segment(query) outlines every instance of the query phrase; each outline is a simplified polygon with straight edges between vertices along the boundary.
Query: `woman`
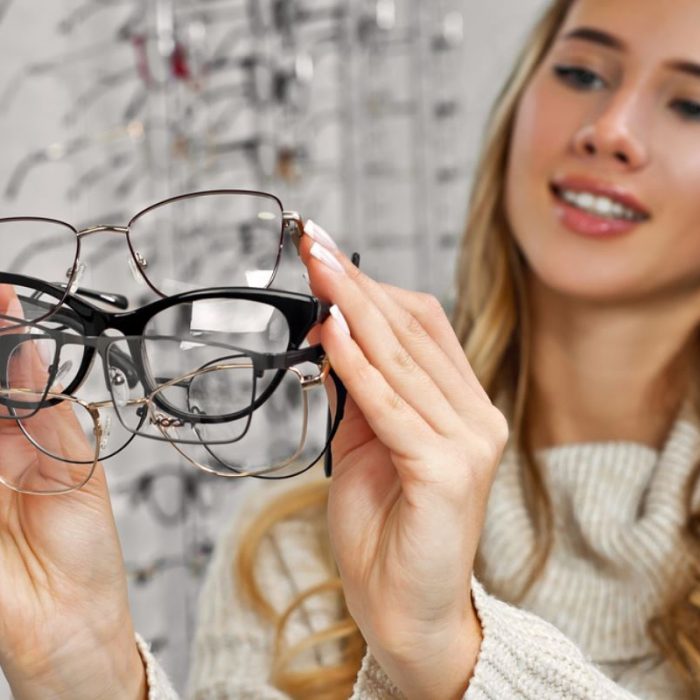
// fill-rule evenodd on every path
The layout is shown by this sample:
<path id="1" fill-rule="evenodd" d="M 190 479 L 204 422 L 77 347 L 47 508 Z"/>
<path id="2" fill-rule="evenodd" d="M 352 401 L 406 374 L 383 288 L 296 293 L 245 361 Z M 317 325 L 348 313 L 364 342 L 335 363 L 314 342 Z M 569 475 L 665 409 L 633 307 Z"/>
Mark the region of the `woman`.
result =
<path id="1" fill-rule="evenodd" d="M 334 475 L 328 490 L 327 524 L 314 517 L 327 489 L 313 482 L 261 508 L 257 498 L 275 499 L 282 487 L 259 482 L 250 488 L 247 509 L 221 544 L 204 591 L 191 688 L 198 698 L 354 697 L 359 698 L 685 698 L 700 693 L 700 634 L 697 535 L 692 509 L 700 439 L 694 366 L 700 310 L 700 238 L 695 233 L 700 207 L 700 55 L 696 39 L 700 8 L 696 0 L 677 0 L 672 11 L 653 0 L 555 0 L 537 28 L 495 111 L 472 202 L 459 272 L 458 341 L 435 301 L 378 284 L 355 270 L 318 226 L 308 226 L 300 248 L 315 293 L 336 303 L 336 316 L 320 328 L 320 338 L 352 398 L 334 446 Z M 141 659 L 133 642 L 121 554 L 100 469 L 82 492 L 44 500 L 0 493 L 0 661 L 17 698 L 125 698 L 176 697 L 141 640 Z M 326 529 L 342 586 L 342 605 L 327 596 L 339 587 L 324 570 Z M 355 623 L 370 651 L 363 655 Z M 240 535 L 247 522 L 252 539 Z"/>

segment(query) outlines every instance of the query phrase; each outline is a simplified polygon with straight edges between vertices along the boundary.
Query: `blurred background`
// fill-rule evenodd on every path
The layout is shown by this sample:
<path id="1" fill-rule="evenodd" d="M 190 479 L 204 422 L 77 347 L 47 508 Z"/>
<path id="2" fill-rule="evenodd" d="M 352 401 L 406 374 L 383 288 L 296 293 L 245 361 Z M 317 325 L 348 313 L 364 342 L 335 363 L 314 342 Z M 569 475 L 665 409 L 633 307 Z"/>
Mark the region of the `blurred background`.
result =
<path id="1" fill-rule="evenodd" d="M 182 192 L 219 188 L 249 188 L 275 193 L 286 207 L 323 225 L 346 251 L 360 251 L 363 268 L 379 280 L 436 294 L 449 309 L 452 302 L 455 250 L 462 231 L 473 170 L 489 108 L 513 62 L 523 36 L 546 0 L 193 0 L 0 0 L 0 142 L 0 216 L 44 216 L 61 219 L 82 227 L 97 224 L 125 225 L 144 206 Z M 151 643 L 177 688 L 184 691 L 199 586 L 214 540 L 235 509 L 239 485 L 208 476 L 179 461 L 170 446 L 138 440 L 105 464 L 130 577 L 130 595 L 136 628 Z M 152 293 L 130 273 L 123 241 L 104 237 L 87 245 L 83 286 L 127 292 L 135 305 L 151 301 Z M 291 261 L 274 287 L 307 292 L 299 261 Z M 0 700 L 11 698 L 0 674 Z"/>

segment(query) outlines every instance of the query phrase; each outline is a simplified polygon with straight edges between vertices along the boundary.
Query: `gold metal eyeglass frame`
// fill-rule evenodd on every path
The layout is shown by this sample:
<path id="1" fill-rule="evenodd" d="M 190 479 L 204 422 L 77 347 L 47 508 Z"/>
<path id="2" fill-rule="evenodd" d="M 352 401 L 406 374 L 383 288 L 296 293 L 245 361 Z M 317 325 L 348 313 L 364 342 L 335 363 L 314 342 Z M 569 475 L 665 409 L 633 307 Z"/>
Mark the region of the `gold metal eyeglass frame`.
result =
<path id="1" fill-rule="evenodd" d="M 207 473 L 226 478 L 240 478 L 274 473 L 288 466 L 299 457 L 305 445 L 308 433 L 308 393 L 311 389 L 324 385 L 330 371 L 330 364 L 327 358 L 322 358 L 317 375 L 304 374 L 294 366 L 284 369 L 297 377 L 302 390 L 303 404 L 303 420 L 300 441 L 293 455 L 281 463 L 259 470 L 222 472 L 205 463 L 192 458 L 167 431 L 172 428 L 183 427 L 186 423 L 180 419 L 172 419 L 154 410 L 155 396 L 169 387 L 176 386 L 208 373 L 236 368 L 253 369 L 253 362 L 215 364 L 173 379 L 159 386 L 147 396 L 120 402 L 120 407 L 144 406 L 147 412 L 145 420 L 156 426 L 166 440 L 193 466 Z M 29 420 L 41 415 L 41 410 L 27 419 L 17 416 L 16 421 L 27 440 L 40 452 L 53 459 L 69 464 L 90 466 L 87 474 L 81 482 L 64 489 L 47 491 L 36 491 L 22 488 L 8 481 L 0 472 L 0 483 L 19 493 L 38 495 L 56 495 L 80 489 L 89 481 L 100 458 L 100 453 L 110 429 L 101 422 L 100 409 L 110 408 L 118 412 L 113 399 L 96 402 L 87 402 L 70 395 L 50 391 L 44 396 L 43 401 L 55 399 L 79 406 L 90 414 L 95 442 L 95 454 L 91 461 L 73 460 L 58 456 L 39 444 L 23 424 L 23 420 Z M 36 395 L 37 391 L 24 388 L 0 389 L 0 397 L 19 394 Z M 149 435 L 134 433 L 148 439 Z"/>

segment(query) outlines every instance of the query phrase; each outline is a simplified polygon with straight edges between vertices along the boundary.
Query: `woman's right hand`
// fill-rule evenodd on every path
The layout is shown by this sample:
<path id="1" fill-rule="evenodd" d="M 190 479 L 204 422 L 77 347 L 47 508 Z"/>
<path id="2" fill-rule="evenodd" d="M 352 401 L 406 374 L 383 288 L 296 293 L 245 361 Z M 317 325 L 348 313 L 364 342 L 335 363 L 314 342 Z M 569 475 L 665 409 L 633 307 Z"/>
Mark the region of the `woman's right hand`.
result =
<path id="1" fill-rule="evenodd" d="M 99 463 L 90 479 L 81 489 L 60 495 L 32 495 L 19 493 L 0 483 L 0 663 L 16 700 L 65 696 L 72 698 L 146 698 L 145 670 L 135 643 L 128 601 L 125 569 L 103 469 Z M 13 419 L 1 418 L 0 423 L 0 472 L 18 464 L 35 464 L 38 469 L 50 459 L 53 470 L 63 464 L 36 450 Z M 69 404 L 35 414 L 31 420 L 38 429 L 42 426 L 56 435 L 62 444 L 83 455 L 86 450 L 85 439 Z M 5 313 L 16 298 L 10 286 L 0 284 L 0 307 Z M 45 371 L 37 352 L 31 372 Z M 65 463 L 65 469 L 77 468 Z"/>

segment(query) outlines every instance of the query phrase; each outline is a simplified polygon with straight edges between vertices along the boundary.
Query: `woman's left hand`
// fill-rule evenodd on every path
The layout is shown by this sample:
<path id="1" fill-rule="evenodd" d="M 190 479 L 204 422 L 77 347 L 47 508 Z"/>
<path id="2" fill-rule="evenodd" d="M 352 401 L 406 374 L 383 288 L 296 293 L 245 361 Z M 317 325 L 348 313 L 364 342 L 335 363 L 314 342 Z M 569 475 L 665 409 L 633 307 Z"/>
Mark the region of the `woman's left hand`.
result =
<path id="1" fill-rule="evenodd" d="M 307 266 L 313 293 L 339 306 L 352 334 L 346 336 L 337 320 L 326 321 L 320 329 L 320 339 L 335 370 L 349 391 L 345 415 L 333 444 L 334 471 L 330 492 L 328 517 L 331 539 L 348 607 L 379 664 L 407 698 L 460 698 L 468 686 L 481 642 L 481 628 L 471 600 L 471 577 L 491 484 L 508 436 L 507 422 L 480 385 L 439 303 L 432 297 L 379 284 L 355 268 L 343 254 L 323 246 L 319 257 L 312 254 L 309 236 L 302 237 L 301 256 Z"/>

